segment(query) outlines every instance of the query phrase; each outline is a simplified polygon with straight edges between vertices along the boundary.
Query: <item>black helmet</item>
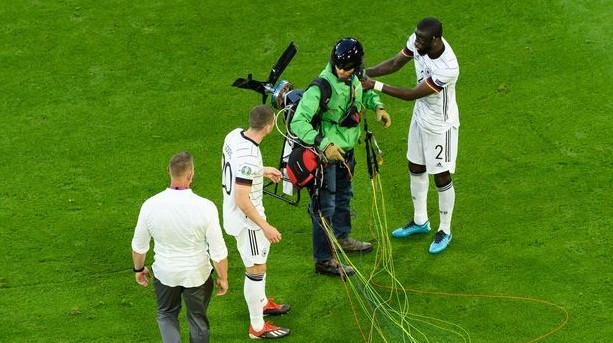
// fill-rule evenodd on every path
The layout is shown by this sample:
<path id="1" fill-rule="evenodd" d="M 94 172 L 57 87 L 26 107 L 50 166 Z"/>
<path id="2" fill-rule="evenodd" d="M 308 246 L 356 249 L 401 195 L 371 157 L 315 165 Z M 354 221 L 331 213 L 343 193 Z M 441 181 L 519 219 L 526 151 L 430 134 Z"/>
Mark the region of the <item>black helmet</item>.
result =
<path id="1" fill-rule="evenodd" d="M 347 70 L 355 68 L 357 73 L 363 62 L 364 51 L 360 42 L 352 37 L 347 37 L 338 41 L 334 46 L 331 55 L 331 64 L 341 69 Z"/>

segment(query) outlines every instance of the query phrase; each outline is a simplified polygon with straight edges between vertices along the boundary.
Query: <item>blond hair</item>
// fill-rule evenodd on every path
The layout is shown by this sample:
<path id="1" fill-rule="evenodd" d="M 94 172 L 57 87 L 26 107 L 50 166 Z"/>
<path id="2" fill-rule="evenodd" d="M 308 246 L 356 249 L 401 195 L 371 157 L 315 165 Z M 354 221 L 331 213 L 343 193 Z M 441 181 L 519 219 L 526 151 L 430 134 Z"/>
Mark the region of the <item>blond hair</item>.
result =
<path id="1" fill-rule="evenodd" d="M 180 178 L 185 176 L 192 171 L 193 165 L 193 158 L 191 154 L 185 150 L 174 155 L 171 159 L 168 166 L 168 170 L 172 178 Z"/>

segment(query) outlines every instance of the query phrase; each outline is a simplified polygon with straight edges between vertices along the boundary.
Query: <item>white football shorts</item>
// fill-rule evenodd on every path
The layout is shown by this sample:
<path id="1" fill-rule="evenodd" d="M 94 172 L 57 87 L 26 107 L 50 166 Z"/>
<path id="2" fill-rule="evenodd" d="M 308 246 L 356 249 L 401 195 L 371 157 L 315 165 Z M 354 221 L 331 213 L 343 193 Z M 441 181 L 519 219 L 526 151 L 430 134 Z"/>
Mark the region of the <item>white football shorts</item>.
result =
<path id="1" fill-rule="evenodd" d="M 451 173 L 455 173 L 457 153 L 458 151 L 458 128 L 452 127 L 442 133 L 433 133 L 422 130 L 418 124 L 413 121 L 410 126 L 408 136 L 408 140 L 407 159 L 414 164 L 425 165 L 428 174 L 438 174 L 447 171 Z"/>
<path id="2" fill-rule="evenodd" d="M 257 264 L 264 264 L 266 263 L 271 243 L 265 236 L 262 230 L 252 230 L 244 228 L 236 237 L 237 247 L 240 255 L 245 267 L 251 267 Z"/>

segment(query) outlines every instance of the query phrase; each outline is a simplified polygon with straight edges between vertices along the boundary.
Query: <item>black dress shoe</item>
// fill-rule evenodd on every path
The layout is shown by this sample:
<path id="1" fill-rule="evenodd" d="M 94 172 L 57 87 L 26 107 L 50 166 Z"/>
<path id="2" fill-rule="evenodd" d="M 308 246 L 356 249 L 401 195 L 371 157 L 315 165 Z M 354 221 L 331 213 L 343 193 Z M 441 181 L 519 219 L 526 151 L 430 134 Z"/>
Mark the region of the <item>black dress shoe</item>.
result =
<path id="1" fill-rule="evenodd" d="M 353 275 L 355 272 L 353 268 L 349 266 L 343 265 L 338 262 L 334 260 L 325 260 L 323 261 L 316 261 L 315 265 L 315 269 L 316 273 L 328 275 L 340 276 L 343 277 Z"/>

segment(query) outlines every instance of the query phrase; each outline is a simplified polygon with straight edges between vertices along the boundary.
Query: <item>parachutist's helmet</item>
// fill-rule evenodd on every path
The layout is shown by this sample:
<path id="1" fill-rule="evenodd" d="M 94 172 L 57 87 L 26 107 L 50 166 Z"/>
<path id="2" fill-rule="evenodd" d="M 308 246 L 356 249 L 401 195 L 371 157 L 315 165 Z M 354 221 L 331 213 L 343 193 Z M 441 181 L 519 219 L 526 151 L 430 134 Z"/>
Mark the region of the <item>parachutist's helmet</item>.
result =
<path id="1" fill-rule="evenodd" d="M 363 62 L 364 51 L 360 42 L 354 38 L 347 37 L 338 41 L 333 47 L 330 60 L 332 65 L 344 70 L 354 69 L 357 74 L 362 66 Z"/>

